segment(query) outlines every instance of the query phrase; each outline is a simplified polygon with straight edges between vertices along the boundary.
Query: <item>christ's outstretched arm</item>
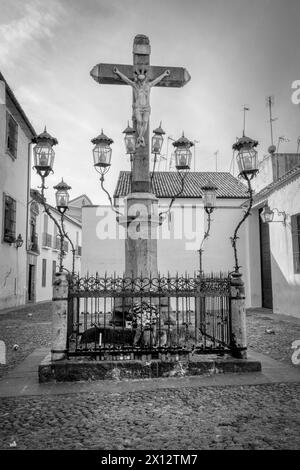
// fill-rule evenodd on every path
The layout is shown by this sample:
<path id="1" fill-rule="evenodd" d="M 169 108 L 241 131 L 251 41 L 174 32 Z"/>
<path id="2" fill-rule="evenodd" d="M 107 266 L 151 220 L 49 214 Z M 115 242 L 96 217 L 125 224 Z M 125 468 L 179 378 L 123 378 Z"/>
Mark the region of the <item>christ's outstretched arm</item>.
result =
<path id="1" fill-rule="evenodd" d="M 131 80 L 125 75 L 121 72 L 119 71 L 117 67 L 114 67 L 113 70 L 113 72 L 119 76 L 124 82 L 132 86 L 135 86 L 135 82 Z"/>
<path id="2" fill-rule="evenodd" d="M 170 74 L 170 71 L 168 70 L 167 69 L 164 73 L 157 77 L 149 83 L 151 87 L 156 85 L 167 76 L 171 75 Z"/>

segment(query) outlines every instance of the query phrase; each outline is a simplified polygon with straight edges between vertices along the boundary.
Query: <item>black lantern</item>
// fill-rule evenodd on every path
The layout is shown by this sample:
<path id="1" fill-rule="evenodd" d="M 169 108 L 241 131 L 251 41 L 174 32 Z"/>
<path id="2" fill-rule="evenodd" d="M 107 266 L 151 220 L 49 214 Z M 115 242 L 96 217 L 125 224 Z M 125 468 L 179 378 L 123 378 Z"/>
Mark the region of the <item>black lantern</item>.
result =
<path id="1" fill-rule="evenodd" d="M 181 139 L 180 137 L 177 141 L 173 142 L 173 146 L 175 147 L 175 164 L 177 171 L 188 171 L 190 168 L 191 163 L 192 153 L 190 149 L 194 144 L 185 137 L 183 132 Z"/>
<path id="2" fill-rule="evenodd" d="M 261 216 L 261 220 L 265 223 L 269 223 L 273 221 L 274 215 L 274 211 L 272 211 L 268 205 L 269 204 L 266 204 L 263 209 L 260 215 Z"/>
<path id="3" fill-rule="evenodd" d="M 136 151 L 136 142 L 135 131 L 131 126 L 130 128 L 129 123 L 128 121 L 127 127 L 123 132 L 125 135 L 124 139 L 126 148 L 126 154 L 130 154 L 131 155 L 135 153 Z"/>
<path id="4" fill-rule="evenodd" d="M 110 146 L 113 142 L 113 140 L 106 136 L 101 129 L 101 134 L 95 138 L 90 141 L 95 145 L 93 150 L 94 166 L 97 171 L 102 175 L 107 173 L 111 164 L 111 160 L 112 150 Z"/>
<path id="5" fill-rule="evenodd" d="M 207 213 L 212 213 L 214 209 L 216 206 L 216 192 L 218 188 L 209 180 L 201 189 L 203 193 L 203 198 L 204 208 Z"/>
<path id="6" fill-rule="evenodd" d="M 258 171 L 257 152 L 255 148 L 258 144 L 258 141 L 252 139 L 244 135 L 240 138 L 232 146 L 233 150 L 237 152 L 236 156 L 239 170 L 239 175 L 245 178 L 250 178 L 251 179 L 255 176 Z"/>
<path id="7" fill-rule="evenodd" d="M 19 234 L 15 241 L 15 245 L 17 249 L 21 247 L 22 247 L 23 243 L 23 239 L 21 234 Z"/>
<path id="8" fill-rule="evenodd" d="M 151 149 L 151 153 L 156 155 L 161 153 L 162 146 L 163 142 L 163 136 L 165 133 L 161 127 L 161 122 L 159 126 L 159 127 L 154 130 L 153 129 L 152 144 Z"/>
<path id="9" fill-rule="evenodd" d="M 55 153 L 53 149 L 53 146 L 58 144 L 57 139 L 51 136 L 47 131 L 45 126 L 44 132 L 34 138 L 31 142 L 36 144 L 33 149 L 34 161 L 34 167 L 39 175 L 42 177 L 47 177 L 52 171 L 53 173 L 53 168 Z"/>
<path id="10" fill-rule="evenodd" d="M 69 193 L 68 191 L 72 188 L 66 183 L 65 183 L 63 179 L 53 188 L 56 190 L 55 199 L 56 197 L 56 206 L 58 210 L 60 213 L 64 213 L 68 208 L 69 200 Z"/>

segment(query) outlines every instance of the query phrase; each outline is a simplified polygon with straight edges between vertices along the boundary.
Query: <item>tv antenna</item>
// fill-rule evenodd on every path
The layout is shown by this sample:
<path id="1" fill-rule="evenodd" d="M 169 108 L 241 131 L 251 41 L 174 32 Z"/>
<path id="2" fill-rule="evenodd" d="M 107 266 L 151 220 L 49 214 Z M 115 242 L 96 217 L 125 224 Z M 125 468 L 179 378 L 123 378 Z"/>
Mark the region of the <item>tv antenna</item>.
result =
<path id="1" fill-rule="evenodd" d="M 217 150 L 214 152 L 216 167 L 216 171 L 215 169 L 216 173 L 218 170 L 218 163 L 217 165 L 218 160 L 219 150 Z"/>
<path id="2" fill-rule="evenodd" d="M 194 172 L 196 169 L 196 144 L 200 143 L 201 142 L 197 140 L 193 140 L 194 146 L 194 163 L 193 168 L 194 166 Z"/>
<path id="3" fill-rule="evenodd" d="M 279 119 L 277 118 L 273 118 L 272 113 L 272 107 L 274 106 L 274 102 L 275 100 L 274 95 L 270 95 L 266 97 L 266 106 L 268 107 L 269 111 L 269 119 L 270 127 L 271 141 L 271 145 L 274 146 L 273 127 L 273 122 Z"/>
<path id="4" fill-rule="evenodd" d="M 242 108 L 243 114 L 243 136 L 245 135 L 246 119 L 246 112 L 249 111 L 250 111 L 249 105 L 245 104 L 244 103 Z"/>

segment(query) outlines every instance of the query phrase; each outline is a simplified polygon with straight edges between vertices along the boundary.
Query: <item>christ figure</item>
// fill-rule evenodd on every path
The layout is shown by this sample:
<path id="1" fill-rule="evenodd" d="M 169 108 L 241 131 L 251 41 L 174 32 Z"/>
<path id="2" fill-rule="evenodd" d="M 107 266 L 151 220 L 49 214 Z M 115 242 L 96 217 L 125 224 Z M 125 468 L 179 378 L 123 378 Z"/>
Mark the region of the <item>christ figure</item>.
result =
<path id="1" fill-rule="evenodd" d="M 147 71 L 142 69 L 135 73 L 135 77 L 134 80 L 129 79 L 126 75 L 119 71 L 117 67 L 114 67 L 113 72 L 119 76 L 122 80 L 133 88 L 134 97 L 133 104 L 133 116 L 136 120 L 137 126 L 137 147 L 141 146 L 145 146 L 144 135 L 147 129 L 151 109 L 150 104 L 150 92 L 151 88 L 159 83 L 164 78 L 170 75 L 170 71 L 168 69 L 155 79 L 151 80 L 147 77 Z"/>

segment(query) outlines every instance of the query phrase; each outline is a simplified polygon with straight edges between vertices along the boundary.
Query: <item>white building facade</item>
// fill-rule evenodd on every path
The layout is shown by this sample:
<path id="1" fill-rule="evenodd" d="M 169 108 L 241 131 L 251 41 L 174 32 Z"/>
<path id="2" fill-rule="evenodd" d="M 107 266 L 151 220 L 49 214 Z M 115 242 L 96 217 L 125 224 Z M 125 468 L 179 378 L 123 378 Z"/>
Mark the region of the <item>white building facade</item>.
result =
<path id="1" fill-rule="evenodd" d="M 207 225 L 207 215 L 203 207 L 202 192 L 201 188 L 210 180 L 217 186 L 217 204 L 212 216 L 210 235 L 203 247 L 203 271 L 207 273 L 232 272 L 234 265 L 234 256 L 230 238 L 243 215 L 243 204 L 247 199 L 246 187 L 229 173 L 190 172 L 187 176 L 184 192 L 177 198 L 172 207 L 170 214 L 163 215 L 164 221 L 157 231 L 157 247 L 158 269 L 161 274 L 178 275 L 187 273 L 191 275 L 199 272 L 199 255 L 198 251 Z M 82 210 L 83 242 L 82 274 L 113 274 L 122 275 L 125 269 L 125 230 L 116 221 L 116 215 L 109 206 L 85 205 Z M 260 280 L 253 276 L 247 268 L 250 256 L 249 247 L 247 241 L 248 232 L 247 225 L 243 225 L 240 230 L 238 243 L 239 263 L 242 267 L 247 295 L 247 306 L 254 305 L 259 307 L 260 297 Z M 156 172 L 153 179 L 154 191 L 159 199 L 158 206 L 158 212 L 166 212 L 170 203 L 172 195 L 178 193 L 178 175 L 174 172 Z M 121 172 L 119 178 L 114 196 L 116 206 L 123 213 L 124 198 L 129 193 L 130 185 L 130 177 L 129 172 Z M 259 264 L 259 249 L 256 255 L 251 255 Z"/>
<path id="2" fill-rule="evenodd" d="M 0 213 L 1 229 L 0 252 L 0 309 L 25 304 L 27 296 L 27 254 L 26 250 L 27 226 L 31 164 L 31 140 L 36 135 L 33 128 L 13 93 L 0 72 Z"/>
<path id="3" fill-rule="evenodd" d="M 29 212 L 28 264 L 27 268 L 28 272 L 27 283 L 28 283 L 27 294 L 27 302 L 34 302 L 52 300 L 52 287 L 54 275 L 59 268 L 60 238 L 57 227 L 53 220 L 44 212 L 42 204 L 40 202 L 40 195 L 37 190 L 31 190 L 31 196 L 32 200 Z M 75 262 L 74 269 L 76 273 L 81 273 L 81 234 L 82 230 L 80 221 L 70 217 L 68 211 L 64 216 L 64 227 L 67 234 L 73 243 L 75 250 Z M 73 255 L 72 251 L 72 247 L 69 241 L 65 238 L 64 243 L 64 253 L 63 266 L 67 271 L 72 272 Z M 49 206 L 50 211 L 52 216 L 61 224 L 61 214 L 54 208 Z"/>
<path id="4" fill-rule="evenodd" d="M 248 222 L 247 249 L 249 253 L 248 276 L 260 279 L 260 290 L 252 286 L 251 290 L 252 296 L 258 297 L 260 306 L 271 309 L 275 313 L 290 315 L 300 317 L 300 154 L 282 154 L 272 153 L 266 157 L 260 166 L 260 171 L 255 182 L 257 190 L 254 199 L 254 208 Z M 261 214 L 266 204 L 274 214 L 273 219 L 270 223 L 262 221 Z M 259 262 L 257 262 L 257 252 L 259 256 Z"/>

